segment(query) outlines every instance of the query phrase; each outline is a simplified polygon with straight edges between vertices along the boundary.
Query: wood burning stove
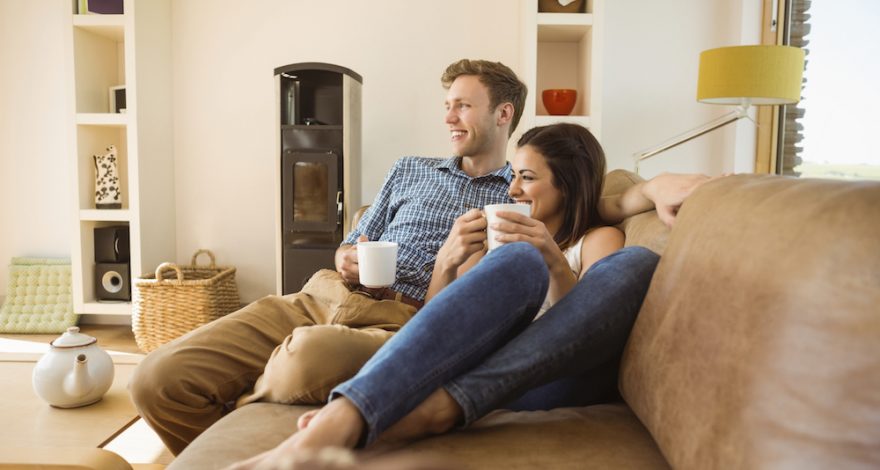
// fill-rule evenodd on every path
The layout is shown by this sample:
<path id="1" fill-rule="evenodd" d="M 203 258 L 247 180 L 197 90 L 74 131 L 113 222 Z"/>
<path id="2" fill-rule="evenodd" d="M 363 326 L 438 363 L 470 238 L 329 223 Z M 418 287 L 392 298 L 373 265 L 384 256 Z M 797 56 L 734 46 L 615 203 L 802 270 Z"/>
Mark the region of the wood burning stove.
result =
<path id="1" fill-rule="evenodd" d="M 362 77 L 347 68 L 323 63 L 299 63 L 275 69 L 277 95 L 279 100 L 279 134 L 278 162 L 280 173 L 277 261 L 278 290 L 281 295 L 299 291 L 312 274 L 321 268 L 334 269 L 334 254 L 349 228 L 350 214 L 360 207 L 360 102 Z"/>

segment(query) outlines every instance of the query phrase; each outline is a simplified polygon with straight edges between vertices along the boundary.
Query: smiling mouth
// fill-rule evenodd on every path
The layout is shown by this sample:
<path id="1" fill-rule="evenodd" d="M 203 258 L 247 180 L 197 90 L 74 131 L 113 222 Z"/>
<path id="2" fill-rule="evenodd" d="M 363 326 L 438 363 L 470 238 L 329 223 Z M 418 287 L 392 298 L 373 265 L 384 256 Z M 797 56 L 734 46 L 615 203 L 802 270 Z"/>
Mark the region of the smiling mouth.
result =
<path id="1" fill-rule="evenodd" d="M 466 131 L 460 130 L 452 130 L 451 133 L 451 138 L 452 140 L 456 140 L 464 138 L 466 134 Z"/>
<path id="2" fill-rule="evenodd" d="M 532 203 L 532 201 L 530 200 L 516 200 L 514 201 L 518 204 L 524 204 L 531 205 Z"/>

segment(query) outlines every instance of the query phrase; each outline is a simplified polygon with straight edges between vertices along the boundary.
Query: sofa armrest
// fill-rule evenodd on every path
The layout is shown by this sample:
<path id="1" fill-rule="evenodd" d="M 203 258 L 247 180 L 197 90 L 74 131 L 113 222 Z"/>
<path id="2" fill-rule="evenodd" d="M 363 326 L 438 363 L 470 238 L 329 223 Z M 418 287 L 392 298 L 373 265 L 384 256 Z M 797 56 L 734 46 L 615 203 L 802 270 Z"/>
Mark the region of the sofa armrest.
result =
<path id="1" fill-rule="evenodd" d="M 352 216 L 351 229 L 355 229 L 363 215 L 370 206 L 368 205 L 363 205 L 357 210 L 355 212 Z"/>
<path id="2" fill-rule="evenodd" d="M 880 183 L 805 179 L 763 175 L 735 175 L 706 183 L 682 206 L 626 347 L 620 370 L 620 393 L 652 434 L 673 468 L 878 468 L 880 462 L 880 402 L 875 391 L 880 390 L 880 322 L 878 318 L 880 266 Z"/>

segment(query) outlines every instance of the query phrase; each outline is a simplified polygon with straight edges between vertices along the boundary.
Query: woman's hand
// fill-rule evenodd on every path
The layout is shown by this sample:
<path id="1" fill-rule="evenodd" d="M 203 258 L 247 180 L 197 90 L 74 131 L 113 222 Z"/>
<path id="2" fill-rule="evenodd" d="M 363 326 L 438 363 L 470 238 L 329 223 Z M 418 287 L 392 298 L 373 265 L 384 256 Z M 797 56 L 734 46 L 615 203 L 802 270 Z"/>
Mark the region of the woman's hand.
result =
<path id="1" fill-rule="evenodd" d="M 482 213 L 479 209 L 471 209 L 461 216 L 457 218 L 445 242 L 438 251 L 430 284 L 425 298 L 426 302 L 470 267 L 474 265 L 482 256 L 485 251 L 486 231 L 486 220 Z"/>
<path id="2" fill-rule="evenodd" d="M 645 183 L 642 189 L 642 194 L 654 204 L 659 218 L 669 227 L 673 226 L 679 209 L 686 198 L 695 190 L 707 182 L 717 178 L 699 174 L 678 174 L 664 173 L 653 178 Z"/>
<path id="3" fill-rule="evenodd" d="M 540 251 L 549 267 L 558 261 L 561 253 L 553 237 L 542 222 L 519 213 L 508 211 L 498 211 L 496 214 L 501 221 L 493 223 L 491 228 L 497 232 L 496 240 L 502 243 L 509 243 L 523 241 L 530 243 Z"/>
<path id="4" fill-rule="evenodd" d="M 475 253 L 482 251 L 485 246 L 487 222 L 480 209 L 471 209 L 461 216 L 457 218 L 446 240 L 437 255 L 437 264 L 441 264 L 444 270 L 456 270 L 462 265 Z"/>

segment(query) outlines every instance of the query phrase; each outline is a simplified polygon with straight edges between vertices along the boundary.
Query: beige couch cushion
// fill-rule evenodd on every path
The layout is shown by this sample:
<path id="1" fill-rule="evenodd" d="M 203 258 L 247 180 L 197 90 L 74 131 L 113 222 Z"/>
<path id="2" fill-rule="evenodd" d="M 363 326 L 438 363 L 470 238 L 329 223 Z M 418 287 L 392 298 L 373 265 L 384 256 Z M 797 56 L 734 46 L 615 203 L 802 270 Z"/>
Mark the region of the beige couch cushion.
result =
<path id="1" fill-rule="evenodd" d="M 683 206 L 627 346 L 621 370 L 621 393 L 657 441 L 672 466 L 679 469 L 753 468 L 880 468 L 880 184 L 795 179 L 772 176 L 743 175 L 720 179 L 703 185 Z"/>
<path id="2" fill-rule="evenodd" d="M 656 211 L 652 210 L 626 219 L 616 226 L 625 233 L 625 246 L 643 246 L 650 249 L 656 253 L 662 255 L 667 243 L 670 230 L 656 215 Z M 639 176 L 631 172 L 619 169 L 609 172 L 606 176 L 603 191 L 603 196 L 611 196 L 621 194 L 630 187 L 644 180 Z"/>
<path id="3" fill-rule="evenodd" d="M 548 411 L 527 412 L 495 411 L 467 429 L 423 440 L 395 452 L 399 456 L 410 456 L 415 460 L 430 461 L 440 454 L 451 463 L 450 468 L 496 469 L 509 470 L 546 468 L 563 470 L 588 468 L 648 470 L 669 468 L 650 436 L 628 408 L 622 404 L 608 404 L 579 408 L 565 408 Z M 208 429 L 177 457 L 167 470 L 184 469 L 219 468 L 274 447 L 292 433 L 299 414 L 312 408 L 262 403 L 253 403 L 236 410 Z"/>

